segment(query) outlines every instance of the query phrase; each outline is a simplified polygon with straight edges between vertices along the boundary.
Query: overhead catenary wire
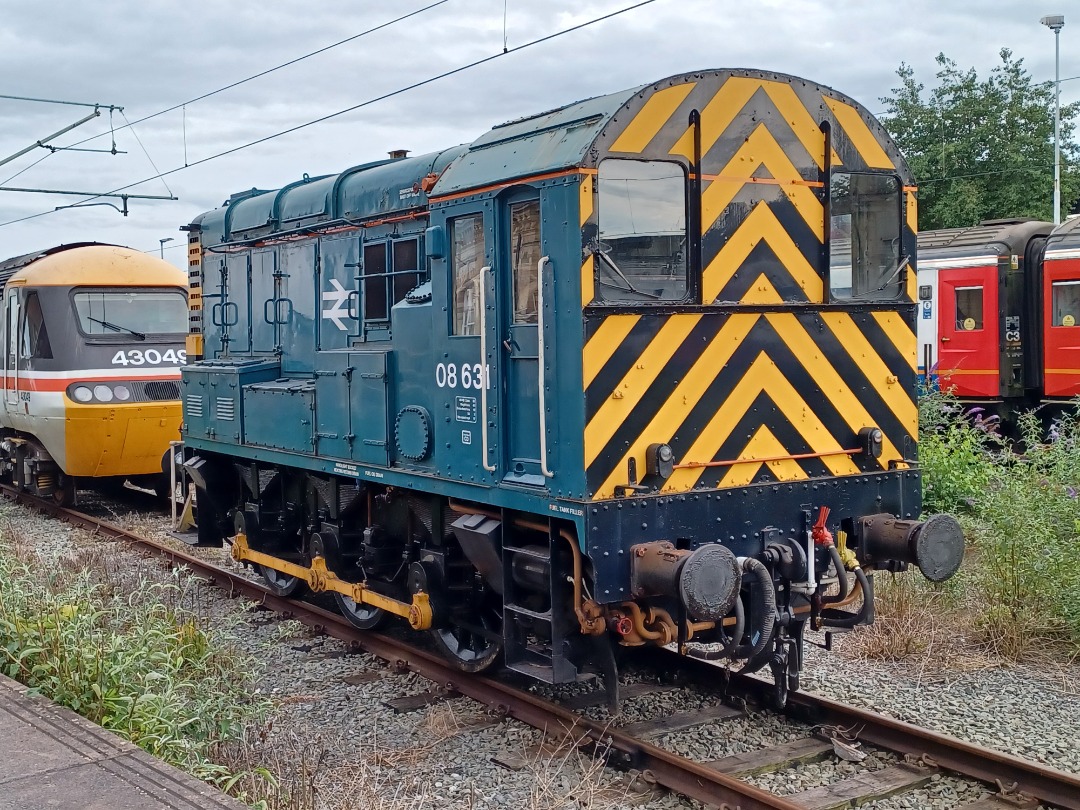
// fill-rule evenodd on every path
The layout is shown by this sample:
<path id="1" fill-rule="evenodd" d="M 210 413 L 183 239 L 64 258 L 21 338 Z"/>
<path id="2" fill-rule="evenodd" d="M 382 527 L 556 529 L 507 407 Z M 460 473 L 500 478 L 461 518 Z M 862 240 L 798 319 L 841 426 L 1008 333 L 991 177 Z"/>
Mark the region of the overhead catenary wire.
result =
<path id="1" fill-rule="evenodd" d="M 450 0 L 437 0 L 429 4 L 353 35 L 269 68 L 211 91 L 131 121 L 126 120 L 126 125 L 117 129 L 132 128 L 136 125 L 176 110 L 181 109 L 184 115 L 185 164 L 186 162 L 186 106 L 206 99 L 310 58 L 416 16 L 448 2 Z M 49 152 L 1 182 L 0 185 L 6 185 L 19 176 L 53 155 Z M 28 98 L 16 96 L 0 95 L 0 99 L 4 98 L 27 101 L 34 101 L 82 106 L 93 106 L 74 102 L 54 101 L 46 99 Z M 108 134 L 103 132 L 69 144 L 67 148 L 77 147 Z M 122 114 L 124 108 L 118 108 Z"/>
<path id="2" fill-rule="evenodd" d="M 195 167 L 243 150 L 310 127 L 466 71 L 500 58 L 558 38 L 651 4 L 657 0 L 641 0 L 641 1 L 611 12 L 532 40 L 505 51 L 501 51 L 472 61 L 348 107 L 214 154 L 185 165 L 174 168 L 111 190 L 108 194 L 114 194 L 190 168 Z M 50 210 L 0 223 L 0 228 L 54 213 Z M 82 200 L 79 204 L 90 202 L 101 194 Z"/>

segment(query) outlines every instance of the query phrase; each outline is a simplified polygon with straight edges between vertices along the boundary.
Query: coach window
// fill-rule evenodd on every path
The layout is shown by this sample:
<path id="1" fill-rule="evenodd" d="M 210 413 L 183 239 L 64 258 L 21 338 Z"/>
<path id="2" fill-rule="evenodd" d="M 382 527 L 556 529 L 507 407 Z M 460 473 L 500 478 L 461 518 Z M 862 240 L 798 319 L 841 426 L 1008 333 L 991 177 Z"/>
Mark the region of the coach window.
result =
<path id="1" fill-rule="evenodd" d="M 1067 327 L 1080 326 L 1080 280 L 1052 282 L 1052 326 L 1058 327 L 1062 326 Z"/>
<path id="2" fill-rule="evenodd" d="M 481 272 L 484 258 L 484 231 L 482 213 L 456 219 L 451 221 L 453 314 L 452 312 L 452 334 L 459 336 L 479 335 Z"/>
<path id="3" fill-rule="evenodd" d="M 608 159 L 600 163 L 597 176 L 598 239 L 588 248 L 594 255 L 598 291 L 603 300 L 613 302 L 680 301 L 687 295 L 687 242 L 686 177 L 681 165 L 673 162 Z"/>
<path id="4" fill-rule="evenodd" d="M 901 256 L 901 236 L 902 196 L 899 180 L 893 175 L 833 172 L 831 176 L 829 237 L 830 247 L 830 288 L 833 299 L 890 300 L 898 298 L 902 291 L 907 260 Z"/>
<path id="5" fill-rule="evenodd" d="M 50 343 L 37 291 L 32 291 L 27 294 L 24 303 L 24 310 L 22 334 L 20 351 L 23 357 L 49 359 L 53 357 Z"/>
<path id="6" fill-rule="evenodd" d="M 955 329 L 959 331 L 983 330 L 983 312 L 984 288 L 981 286 L 955 287 L 955 302 L 956 306 L 955 319 Z"/>

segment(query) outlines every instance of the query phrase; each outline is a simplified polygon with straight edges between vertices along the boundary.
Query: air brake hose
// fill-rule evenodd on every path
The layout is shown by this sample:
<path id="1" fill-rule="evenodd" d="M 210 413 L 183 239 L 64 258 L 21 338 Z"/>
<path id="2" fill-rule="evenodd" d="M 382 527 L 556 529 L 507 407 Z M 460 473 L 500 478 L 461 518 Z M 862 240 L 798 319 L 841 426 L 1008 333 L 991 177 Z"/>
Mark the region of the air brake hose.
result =
<path id="1" fill-rule="evenodd" d="M 745 611 L 740 597 L 735 600 L 733 608 L 736 620 L 730 637 L 724 635 L 721 625 L 721 634 L 723 638 L 721 649 L 708 651 L 692 648 L 688 650 L 688 654 L 694 657 L 709 660 L 717 660 L 729 657 L 742 637 L 745 627 Z"/>
<path id="2" fill-rule="evenodd" d="M 822 625 L 826 627 L 851 628 L 859 624 L 873 621 L 873 596 L 867 577 L 860 567 L 855 567 L 854 572 L 863 597 L 863 603 L 857 614 L 837 609 L 826 609 L 821 611 Z"/>
<path id="3" fill-rule="evenodd" d="M 749 659 L 740 672 L 752 672 L 761 666 L 756 661 L 771 642 L 776 622 L 776 595 L 772 576 L 767 567 L 757 560 L 748 557 L 743 559 L 742 564 L 743 573 L 756 577 L 758 588 L 751 588 L 751 594 L 754 598 L 750 613 L 751 618 L 748 643 L 737 646 L 731 656 L 738 659 L 744 658 Z"/>
<path id="4" fill-rule="evenodd" d="M 850 590 L 845 567 L 838 549 L 835 545 L 829 545 L 827 549 L 830 558 L 836 570 L 839 587 L 839 593 L 834 596 L 829 596 L 823 597 L 822 604 L 832 604 L 843 601 L 847 596 Z"/>

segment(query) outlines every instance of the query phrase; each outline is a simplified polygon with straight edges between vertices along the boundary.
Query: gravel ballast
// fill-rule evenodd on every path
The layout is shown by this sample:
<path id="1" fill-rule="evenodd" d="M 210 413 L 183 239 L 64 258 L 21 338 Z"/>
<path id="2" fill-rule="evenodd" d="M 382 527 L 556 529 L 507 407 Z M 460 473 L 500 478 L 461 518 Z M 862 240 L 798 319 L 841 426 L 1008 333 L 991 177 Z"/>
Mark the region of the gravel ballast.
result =
<path id="1" fill-rule="evenodd" d="M 207 587 L 199 596 L 200 610 L 238 629 L 235 643 L 264 662 L 260 688 L 277 707 L 258 750 L 284 763 L 302 759 L 320 798 L 314 806 L 328 810 L 357 806 L 368 790 L 381 807 L 540 808 L 698 807 L 696 803 L 668 794 L 643 796 L 627 789 L 625 777 L 568 748 L 555 752 L 537 751 L 541 733 L 514 721 L 501 721 L 467 698 L 443 701 L 415 711 L 395 713 L 383 701 L 433 688 L 414 674 L 394 672 L 383 660 L 349 651 L 345 645 Z M 1080 773 L 1080 755 L 1070 730 L 1080 726 L 1080 696 L 1062 690 L 1062 682 L 1020 666 L 930 678 L 897 665 L 868 664 L 809 646 L 803 688 L 1063 769 Z M 678 754 L 707 761 L 804 737 L 808 730 L 769 713 L 756 713 L 668 734 L 653 741 Z M 44 560 L 68 553 L 73 546 L 105 545 L 119 566 L 160 567 L 123 543 L 105 540 L 11 504 L 4 505 L 0 514 L 5 530 L 30 540 Z M 839 780 L 856 772 L 886 767 L 896 758 L 879 752 L 858 764 L 827 760 L 752 778 L 753 784 L 788 795 Z M 948 810 L 986 794 L 985 788 L 948 776 L 939 776 L 919 790 L 866 805 L 889 810 L 921 807 Z M 682 686 L 626 701 L 617 725 L 707 708 L 720 698 Z M 111 519 L 145 535 L 165 537 L 165 521 L 155 516 L 126 515 L 118 505 Z M 494 758 L 517 759 L 525 765 L 516 771 L 493 762 Z M 227 551 L 211 551 L 215 564 L 228 561 Z M 602 707 L 585 710 L 590 717 L 605 718 Z M 538 684 L 531 688 L 546 697 L 554 690 Z"/>

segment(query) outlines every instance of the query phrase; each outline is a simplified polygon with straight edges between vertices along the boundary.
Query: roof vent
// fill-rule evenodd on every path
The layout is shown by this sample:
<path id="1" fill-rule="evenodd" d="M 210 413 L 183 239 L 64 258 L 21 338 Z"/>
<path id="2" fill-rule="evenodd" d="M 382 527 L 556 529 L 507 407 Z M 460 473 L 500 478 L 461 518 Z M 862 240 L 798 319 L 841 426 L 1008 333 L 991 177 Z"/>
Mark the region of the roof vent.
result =
<path id="1" fill-rule="evenodd" d="M 389 152 L 389 157 L 396 160 L 406 158 L 410 150 L 402 149 L 397 149 Z"/>

